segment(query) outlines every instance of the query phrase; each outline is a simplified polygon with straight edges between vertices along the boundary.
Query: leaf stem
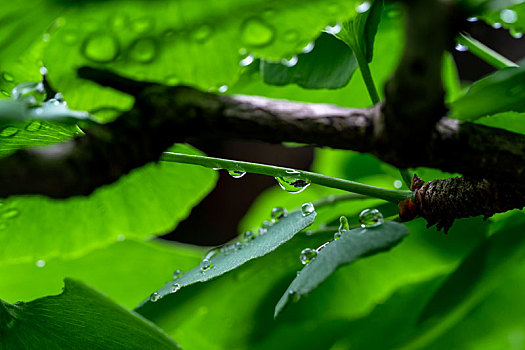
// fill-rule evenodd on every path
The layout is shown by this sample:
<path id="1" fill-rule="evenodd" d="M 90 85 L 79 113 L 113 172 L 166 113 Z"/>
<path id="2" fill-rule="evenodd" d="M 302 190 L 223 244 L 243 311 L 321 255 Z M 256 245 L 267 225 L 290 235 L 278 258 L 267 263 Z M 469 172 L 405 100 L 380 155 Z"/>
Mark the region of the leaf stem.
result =
<path id="1" fill-rule="evenodd" d="M 518 67 L 518 65 L 485 45 L 479 41 L 473 38 L 469 35 L 465 33 L 461 33 L 457 38 L 457 43 L 466 47 L 467 47 L 470 52 L 478 57 L 487 63 L 498 69 L 513 67 Z"/>
<path id="2" fill-rule="evenodd" d="M 353 50 L 360 69 L 361 74 L 366 86 L 369 95 L 371 100 L 374 105 L 380 102 L 379 94 L 378 93 L 371 73 L 368 62 L 364 54 L 357 48 Z"/>
<path id="3" fill-rule="evenodd" d="M 195 155 L 168 152 L 164 152 L 160 159 L 163 161 L 199 165 L 209 168 L 224 169 L 234 171 L 255 173 L 265 175 L 276 177 L 284 177 L 302 180 L 327 187 L 339 189 L 385 200 L 390 202 L 397 203 L 412 196 L 412 191 L 395 190 L 385 189 L 352 181 L 336 178 L 306 171 L 268 165 L 248 162 L 238 161 Z"/>
<path id="4" fill-rule="evenodd" d="M 346 193 L 348 194 L 338 195 L 339 196 L 334 195 L 330 195 L 326 197 L 321 198 L 313 203 L 315 208 L 334 205 L 339 202 L 351 200 L 353 200 L 370 199 L 371 197 L 365 195 L 353 193 Z"/>

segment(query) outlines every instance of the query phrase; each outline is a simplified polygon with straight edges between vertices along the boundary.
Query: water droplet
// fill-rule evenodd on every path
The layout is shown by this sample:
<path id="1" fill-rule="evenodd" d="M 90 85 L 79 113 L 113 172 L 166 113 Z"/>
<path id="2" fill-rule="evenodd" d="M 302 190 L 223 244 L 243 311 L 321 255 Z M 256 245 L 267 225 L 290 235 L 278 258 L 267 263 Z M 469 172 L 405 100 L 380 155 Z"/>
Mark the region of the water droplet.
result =
<path id="1" fill-rule="evenodd" d="M 42 66 L 43 67 L 40 67 L 39 71 L 41 75 L 47 75 L 48 71 L 46 67 Z"/>
<path id="2" fill-rule="evenodd" d="M 276 207 L 272 209 L 271 214 L 271 218 L 276 221 L 277 221 L 283 217 L 285 217 L 288 213 L 286 209 L 282 207 Z"/>
<path id="3" fill-rule="evenodd" d="M 246 242 L 248 242 L 255 239 L 257 234 L 252 231 L 247 231 L 243 233 L 243 240 Z"/>
<path id="4" fill-rule="evenodd" d="M 44 33 L 42 37 L 42 39 L 44 42 L 48 42 L 50 39 L 50 34 L 48 33 Z"/>
<path id="5" fill-rule="evenodd" d="M 265 229 L 266 229 L 270 228 L 273 224 L 273 223 L 267 220 L 264 220 L 262 223 L 261 227 Z"/>
<path id="6" fill-rule="evenodd" d="M 316 257 L 318 253 L 316 250 L 310 248 L 306 248 L 301 251 L 300 257 L 299 257 L 302 264 L 305 265 L 310 262 Z"/>
<path id="7" fill-rule="evenodd" d="M 308 202 L 303 204 L 302 203 L 301 210 L 303 216 L 308 216 L 315 212 L 315 210 L 314 206 L 311 202 Z"/>
<path id="8" fill-rule="evenodd" d="M 86 38 L 82 44 L 81 51 L 84 56 L 88 59 L 94 62 L 99 63 L 107 63 L 115 60 L 118 55 L 120 51 L 120 46 L 117 38 L 113 35 L 107 33 L 99 32 L 91 35 Z"/>
<path id="9" fill-rule="evenodd" d="M 520 30 L 518 30 L 514 28 L 510 30 L 510 33 L 513 38 L 519 39 L 523 37 L 523 32 Z"/>
<path id="10" fill-rule="evenodd" d="M 137 62 L 143 63 L 147 63 L 151 62 L 156 58 L 158 51 L 158 46 L 155 40 L 151 38 L 140 38 L 133 42 L 130 47 L 129 54 L 131 59 Z"/>
<path id="11" fill-rule="evenodd" d="M 296 302 L 300 299 L 300 295 L 295 291 L 293 290 L 289 290 L 288 295 L 292 302 Z"/>
<path id="12" fill-rule="evenodd" d="M 11 94 L 11 98 L 15 100 L 22 100 L 32 105 L 36 105 L 42 103 L 47 97 L 44 86 L 42 82 L 25 82 L 18 85 L 13 89 Z"/>
<path id="13" fill-rule="evenodd" d="M 241 26 L 241 38 L 242 42 L 248 46 L 255 47 L 263 47 L 268 45 L 274 40 L 275 36 L 275 29 L 269 24 L 265 21 L 260 18 L 256 17 L 252 17 L 245 20 Z"/>
<path id="14" fill-rule="evenodd" d="M 243 177 L 246 173 L 246 172 L 239 171 L 233 170 L 229 170 L 228 172 L 230 176 L 236 179 L 239 178 Z"/>
<path id="15" fill-rule="evenodd" d="M 459 52 L 464 52 L 468 51 L 468 47 L 461 44 L 457 44 L 455 47 L 455 50 Z"/>
<path id="16" fill-rule="evenodd" d="M 202 273 L 203 272 L 210 270 L 213 266 L 209 259 L 205 258 L 201 261 L 200 265 L 200 269 Z"/>
<path id="17" fill-rule="evenodd" d="M 323 243 L 322 245 L 317 248 L 316 249 L 317 253 L 318 253 L 327 246 L 330 242 L 330 241 Z"/>
<path id="18" fill-rule="evenodd" d="M 34 121 L 30 123 L 25 127 L 25 130 L 30 132 L 34 132 L 38 131 L 41 127 L 42 126 L 41 122 L 37 121 Z"/>
<path id="19" fill-rule="evenodd" d="M 301 52 L 307 54 L 305 53 L 309 53 L 314 49 L 315 45 L 315 42 L 311 41 L 313 42 L 308 43 L 302 50 Z"/>
<path id="20" fill-rule="evenodd" d="M 339 231 L 334 234 L 334 239 L 339 239 L 346 230 L 347 232 L 350 228 L 349 227 L 348 219 L 344 216 L 341 216 L 340 219 L 340 225 L 338 230 Z"/>
<path id="21" fill-rule="evenodd" d="M 131 26 L 132 30 L 136 33 L 141 34 L 148 32 L 152 30 L 154 25 L 154 21 L 153 18 L 149 17 L 144 17 L 135 19 L 131 22 Z"/>
<path id="22" fill-rule="evenodd" d="M 503 9 L 500 13 L 500 17 L 504 23 L 513 23 L 517 21 L 518 17 L 517 13 L 513 10 L 509 9 Z"/>
<path id="23" fill-rule="evenodd" d="M 64 102 L 64 98 L 62 93 L 58 92 L 54 95 L 54 99 L 58 100 L 60 102 Z"/>
<path id="24" fill-rule="evenodd" d="M 310 185 L 309 180 L 297 179 L 293 177 L 289 177 L 285 176 L 286 177 L 276 177 L 276 179 L 281 188 L 286 191 L 292 193 L 298 193 L 302 191 Z M 286 173 L 291 175 L 300 174 L 298 171 L 291 170 L 287 170 Z"/>
<path id="25" fill-rule="evenodd" d="M 247 66 L 254 62 L 254 57 L 253 55 L 249 55 L 242 59 L 239 64 L 242 66 Z"/>
<path id="26" fill-rule="evenodd" d="M 498 22 L 494 23 L 493 22 L 492 27 L 495 29 L 500 29 L 502 26 L 502 24 Z"/>
<path id="27" fill-rule="evenodd" d="M 467 18 L 467 21 L 470 22 L 477 22 L 478 20 L 478 18 L 476 17 L 471 17 Z"/>
<path id="28" fill-rule="evenodd" d="M 0 137 L 11 137 L 17 134 L 19 130 L 18 128 L 10 126 L 3 128 L 0 132 Z"/>
<path id="29" fill-rule="evenodd" d="M 393 186 L 398 189 L 402 187 L 403 184 L 402 181 L 398 180 L 396 180 L 393 182 Z"/>
<path id="30" fill-rule="evenodd" d="M 4 211 L 1 215 L 1 218 L 4 219 L 12 219 L 16 217 L 20 214 L 20 211 L 18 209 L 14 208 Z"/>
<path id="31" fill-rule="evenodd" d="M 337 25 L 331 26 L 326 26 L 325 28 L 325 32 L 326 32 L 333 35 L 336 34 L 337 34 L 341 31 L 342 27 L 343 26 L 339 23 L 335 24 Z"/>
<path id="32" fill-rule="evenodd" d="M 290 30 L 285 31 L 281 37 L 284 41 L 289 42 L 296 42 L 299 38 L 299 33 L 298 31 L 294 29 L 290 29 Z"/>
<path id="33" fill-rule="evenodd" d="M 180 269 L 176 269 L 178 270 L 174 271 L 173 275 L 173 279 L 175 279 L 180 278 L 183 274 L 183 273 Z"/>
<path id="34" fill-rule="evenodd" d="M 5 71 L 2 75 L 2 78 L 7 82 L 12 82 L 14 81 L 14 77 L 10 74 L 6 72 Z"/>
<path id="35" fill-rule="evenodd" d="M 235 249 L 240 250 L 244 247 L 244 244 L 241 242 L 236 242 L 235 245 Z"/>
<path id="36" fill-rule="evenodd" d="M 40 268 L 44 267 L 46 265 L 46 261 L 41 259 L 39 261 L 38 259 L 35 263 L 36 266 Z"/>
<path id="37" fill-rule="evenodd" d="M 199 26 L 191 33 L 191 39 L 199 43 L 203 43 L 205 42 L 212 36 L 213 32 L 213 28 L 209 25 L 208 24 L 204 24 Z"/>
<path id="38" fill-rule="evenodd" d="M 359 215 L 359 221 L 361 225 L 362 228 L 369 228 L 376 227 L 382 224 L 384 220 L 383 221 L 383 216 L 382 214 L 379 210 L 375 209 L 364 209 Z"/>
<path id="39" fill-rule="evenodd" d="M 160 296 L 158 292 L 155 292 L 151 294 L 149 299 L 151 302 L 155 302 L 159 300 L 160 298 Z"/>
<path id="40" fill-rule="evenodd" d="M 117 241 L 120 242 L 124 241 L 126 238 L 127 237 L 123 234 L 119 234 L 116 238 Z"/>
<path id="41" fill-rule="evenodd" d="M 261 236 L 267 233 L 267 229 L 263 227 L 261 227 L 260 229 L 259 227 L 258 234 L 259 235 Z"/>
<path id="42" fill-rule="evenodd" d="M 287 67 L 292 67 L 296 65 L 298 61 L 298 56 L 294 56 L 289 59 L 282 59 L 280 63 Z"/>
<path id="43" fill-rule="evenodd" d="M 356 7 L 356 11 L 359 13 L 364 13 L 368 11 L 370 9 L 371 5 L 369 1 L 365 1 Z"/>
<path id="44" fill-rule="evenodd" d="M 171 285 L 170 293 L 175 293 L 179 290 L 181 289 L 181 285 L 179 283 L 175 283 Z"/>
<path id="45" fill-rule="evenodd" d="M 228 86 L 226 85 L 223 85 L 219 86 L 218 90 L 220 93 L 224 93 L 228 90 Z"/>

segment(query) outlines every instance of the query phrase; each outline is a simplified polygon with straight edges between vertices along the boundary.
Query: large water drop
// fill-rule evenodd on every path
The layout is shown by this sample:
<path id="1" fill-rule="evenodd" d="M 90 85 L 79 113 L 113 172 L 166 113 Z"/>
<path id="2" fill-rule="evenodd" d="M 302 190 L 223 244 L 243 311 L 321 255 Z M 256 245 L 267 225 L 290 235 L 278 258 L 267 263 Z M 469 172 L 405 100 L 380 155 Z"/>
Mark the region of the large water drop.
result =
<path id="1" fill-rule="evenodd" d="M 384 222 L 383 216 L 381 212 L 379 210 L 375 209 L 364 209 L 359 215 L 359 221 L 361 225 L 362 228 L 371 228 L 379 226 Z"/>

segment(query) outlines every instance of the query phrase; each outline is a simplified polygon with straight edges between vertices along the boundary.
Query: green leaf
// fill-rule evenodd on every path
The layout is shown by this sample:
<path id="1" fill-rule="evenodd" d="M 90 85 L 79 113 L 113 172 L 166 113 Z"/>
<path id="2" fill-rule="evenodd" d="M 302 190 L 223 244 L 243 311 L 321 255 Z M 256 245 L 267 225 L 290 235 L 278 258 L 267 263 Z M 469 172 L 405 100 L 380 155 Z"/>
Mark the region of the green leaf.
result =
<path id="1" fill-rule="evenodd" d="M 152 80 L 170 85 L 182 83 L 206 89 L 216 89 L 220 86 L 233 84 L 242 68 L 239 63 L 248 54 L 275 60 L 295 54 L 318 35 L 320 30 L 330 23 L 354 16 L 358 1 L 335 0 L 328 4 L 320 0 L 309 0 L 298 6 L 296 0 L 273 1 L 263 0 L 227 0 L 219 2 L 212 0 L 195 1 L 189 0 L 175 0 L 159 2 L 122 0 L 118 1 L 85 1 L 78 3 L 68 2 L 67 11 L 64 15 L 65 23 L 51 38 L 45 57 L 50 79 L 74 107 L 83 110 L 107 106 L 126 108 L 124 97 L 113 94 L 113 99 L 105 98 L 100 102 L 94 98 L 84 99 L 95 91 L 99 94 L 113 93 L 96 88 L 94 84 L 75 78 L 73 73 L 78 66 L 87 65 L 109 68 L 122 75 L 141 80 Z"/>
<path id="2" fill-rule="evenodd" d="M 120 237 L 143 239 L 168 232 L 175 227 L 178 222 L 186 217 L 193 206 L 201 200 L 214 185 L 217 175 L 213 170 L 204 168 L 173 163 L 150 164 L 135 170 L 123 177 L 114 184 L 100 188 L 88 197 L 76 197 L 65 200 L 54 200 L 40 196 L 15 196 L 3 201 L 0 210 L 0 264 L 19 262 L 30 262 L 60 256 L 67 258 L 82 255 L 89 251 L 112 243 Z M 172 150 L 183 153 L 197 153 L 195 149 L 186 145 L 178 145 Z"/>
<path id="3" fill-rule="evenodd" d="M 467 121 L 472 121 L 485 116 L 507 111 L 520 112 L 525 112 L 525 67 L 518 67 L 514 68 L 509 68 L 498 71 L 472 84 L 467 93 L 450 104 L 451 112 L 451 117 Z"/>
<path id="4" fill-rule="evenodd" d="M 230 271 L 235 269 L 249 261 L 266 255 L 273 251 L 293 237 L 298 232 L 311 225 L 314 220 L 316 215 L 315 211 L 308 215 L 303 215 L 302 211 L 295 211 L 280 218 L 277 222 L 270 226 L 264 234 L 260 234 L 255 238 L 246 242 L 241 242 L 210 251 L 204 258 L 200 265 L 189 271 L 174 281 L 169 282 L 145 302 L 158 300 L 177 291 L 181 288 L 199 282 L 204 282 L 222 275 Z"/>
<path id="5" fill-rule="evenodd" d="M 444 282 L 426 305 L 419 318 L 419 323 L 426 325 L 420 333 L 420 337 L 414 339 L 414 344 L 430 343 L 434 338 L 442 334 L 459 321 L 501 283 L 504 277 L 509 275 L 518 268 L 525 257 L 525 237 L 523 233 L 523 224 L 512 227 L 504 226 L 499 231 L 488 238 L 479 245 Z"/>
<path id="6" fill-rule="evenodd" d="M 70 279 L 66 279 L 63 293 L 56 296 L 49 296 L 26 303 L 20 303 L 10 304 L 0 300 L 0 349 L 51 349 L 55 350 L 66 349 L 135 349 L 139 347 L 147 349 L 179 349 L 178 345 L 157 327 L 132 311 L 126 309 L 112 301 L 104 295 L 81 283 Z"/>
<path id="7" fill-rule="evenodd" d="M 447 103 L 456 100 L 462 94 L 461 84 L 458 73 L 456 64 L 453 57 L 450 53 L 446 53 L 443 58 L 442 71 L 442 78 L 446 96 L 445 99 Z"/>
<path id="8" fill-rule="evenodd" d="M 407 235 L 408 231 L 406 227 L 400 224 L 387 221 L 379 226 L 372 228 L 360 228 L 344 232 L 340 238 L 332 241 L 318 251 L 317 256 L 304 267 L 290 285 L 277 304 L 275 308 L 275 317 L 279 314 L 290 300 L 297 300 L 302 296 L 308 294 L 333 273 L 338 268 L 342 265 L 349 264 L 362 257 L 372 255 L 382 251 L 388 250 L 397 244 Z"/>
<path id="9" fill-rule="evenodd" d="M 512 1 L 506 0 L 507 4 L 500 1 L 501 5 L 489 12 L 482 15 L 482 19 L 496 27 L 503 27 L 509 30 L 511 35 L 519 39 L 525 31 L 525 4 Z"/>
<path id="10" fill-rule="evenodd" d="M 357 7 L 358 14 L 353 18 L 343 23 L 341 31 L 335 35 L 352 49 L 356 56 L 363 56 L 367 62 L 371 62 L 373 58 L 373 54 L 374 42 L 383 9 L 383 0 L 374 0 L 371 5 L 369 1 L 365 1 Z"/>
<path id="11" fill-rule="evenodd" d="M 340 88 L 347 85 L 357 67 L 357 62 L 350 48 L 330 34 L 322 33 L 316 40 L 313 48 L 311 52 L 299 54 L 297 57 L 297 63 L 290 67 L 282 63 L 273 63 L 269 61 L 263 60 L 261 64 L 261 74 L 265 83 L 280 86 L 290 84 L 295 84 L 307 89 L 319 89 L 323 88 L 332 89 Z"/>
<path id="12" fill-rule="evenodd" d="M 511 112 L 504 112 L 480 118 L 475 122 L 479 124 L 491 127 L 504 129 L 511 132 L 525 134 L 525 113 Z"/>
<path id="13" fill-rule="evenodd" d="M 81 280 L 105 294 L 123 306 L 130 308 L 135 306 L 143 300 L 145 296 L 150 294 L 155 286 L 161 285 L 171 278 L 175 269 L 187 271 L 199 263 L 203 252 L 200 248 L 158 240 L 139 242 L 126 239 L 92 251 L 80 257 L 69 259 L 58 257 L 34 262 L 5 265 L 0 266 L 0 275 L 2 279 L 0 286 L 0 295 L 4 301 L 13 302 L 20 300 L 25 301 L 48 295 L 60 293 L 63 279 L 69 277 Z"/>

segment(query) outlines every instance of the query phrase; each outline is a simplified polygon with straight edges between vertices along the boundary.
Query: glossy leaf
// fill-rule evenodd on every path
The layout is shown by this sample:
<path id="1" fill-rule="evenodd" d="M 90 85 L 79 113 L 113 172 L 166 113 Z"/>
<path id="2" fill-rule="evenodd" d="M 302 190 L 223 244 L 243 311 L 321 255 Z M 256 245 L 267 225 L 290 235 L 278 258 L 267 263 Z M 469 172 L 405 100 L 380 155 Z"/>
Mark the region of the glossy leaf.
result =
<path id="1" fill-rule="evenodd" d="M 525 113 L 511 112 L 504 112 L 484 117 L 477 120 L 476 119 L 476 123 L 491 127 L 504 129 L 511 132 L 525 134 Z"/>
<path id="2" fill-rule="evenodd" d="M 283 217 L 278 221 L 269 227 L 264 234 L 260 234 L 252 240 L 245 242 L 239 242 L 235 244 L 211 251 L 203 259 L 200 265 L 189 271 L 174 281 L 169 282 L 156 293 L 157 300 L 150 299 L 145 301 L 155 301 L 171 294 L 186 286 L 199 282 L 204 282 L 222 275 L 230 271 L 235 269 L 249 261 L 263 256 L 270 253 L 289 240 L 298 232 L 311 225 L 314 220 L 316 215 L 315 211 L 308 215 L 304 215 L 299 211 L 295 211 Z"/>
<path id="3" fill-rule="evenodd" d="M 468 121 L 472 121 L 485 116 L 507 111 L 520 112 L 525 112 L 525 68 L 521 67 L 515 68 L 507 68 L 496 72 L 472 84 L 467 93 L 451 103 L 450 105 L 452 117 L 462 120 Z"/>
<path id="4" fill-rule="evenodd" d="M 10 304 L 0 300 L 0 348 L 5 350 L 26 349 L 51 349 L 55 350 L 68 349 L 134 349 L 138 347 L 150 349 L 179 349 L 178 345 L 156 326 L 134 313 L 115 303 L 102 294 L 81 283 L 70 279 L 66 279 L 63 293 L 56 296 L 49 296 L 26 303 L 20 303 Z"/>
<path id="5" fill-rule="evenodd" d="M 347 85 L 357 67 L 357 62 L 350 48 L 330 34 L 322 33 L 315 41 L 312 51 L 307 53 L 302 53 L 296 56 L 298 62 L 289 68 L 286 61 L 276 63 L 264 60 L 261 63 L 261 76 L 265 83 L 280 86 L 290 84 L 295 84 L 307 89 L 319 89 L 323 88 L 332 89 L 340 88 Z"/>
<path id="6" fill-rule="evenodd" d="M 213 170 L 192 166 L 172 163 L 148 164 L 135 170 L 122 178 L 114 184 L 100 188 L 88 197 L 76 197 L 63 200 L 53 200 L 40 196 L 18 196 L 3 200 L 0 209 L 0 264 L 19 262 L 30 262 L 60 256 L 67 258 L 82 255 L 89 251 L 112 243 L 119 237 L 142 239 L 165 233 L 174 228 L 179 221 L 186 217 L 193 206 L 200 201 L 214 185 L 217 174 Z M 189 153 L 198 152 L 188 145 L 176 145 L 174 150 Z"/>
<path id="7" fill-rule="evenodd" d="M 309 293 L 333 273 L 338 268 L 342 265 L 349 264 L 360 258 L 390 249 L 397 244 L 407 235 L 408 231 L 406 227 L 400 224 L 392 222 L 385 222 L 379 226 L 372 228 L 361 228 L 343 232 L 340 238 L 329 243 L 317 252 L 317 256 L 310 261 L 300 272 L 290 285 L 277 304 L 275 310 L 275 317 L 279 314 L 290 300 L 294 301 Z"/>

